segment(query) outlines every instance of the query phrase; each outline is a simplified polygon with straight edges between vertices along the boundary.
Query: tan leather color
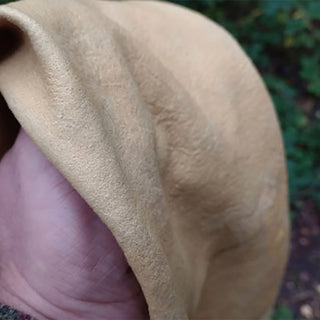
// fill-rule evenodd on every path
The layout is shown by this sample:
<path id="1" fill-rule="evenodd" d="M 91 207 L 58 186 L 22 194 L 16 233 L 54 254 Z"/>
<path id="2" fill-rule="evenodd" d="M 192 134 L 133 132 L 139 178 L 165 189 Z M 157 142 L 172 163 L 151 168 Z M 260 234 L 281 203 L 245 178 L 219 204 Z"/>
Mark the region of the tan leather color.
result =
<path id="1" fill-rule="evenodd" d="M 152 320 L 177 319 L 260 319 L 268 312 L 276 296 L 286 262 L 288 249 L 287 182 L 282 139 L 272 103 L 257 71 L 234 39 L 222 28 L 198 14 L 171 4 L 150 1 L 38 0 L 27 0 L 0 7 L 0 89 L 9 107 L 22 126 L 62 174 L 67 178 L 113 233 L 124 252 L 145 294 Z M 6 149 L 12 126 L 3 120 L 0 151 Z"/>

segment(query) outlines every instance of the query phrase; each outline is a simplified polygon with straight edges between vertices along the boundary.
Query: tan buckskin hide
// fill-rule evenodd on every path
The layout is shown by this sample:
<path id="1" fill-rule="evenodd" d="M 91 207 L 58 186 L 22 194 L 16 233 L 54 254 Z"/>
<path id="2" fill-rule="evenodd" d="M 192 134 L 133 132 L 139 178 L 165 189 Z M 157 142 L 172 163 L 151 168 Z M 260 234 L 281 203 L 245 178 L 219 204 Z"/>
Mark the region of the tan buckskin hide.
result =
<path id="1" fill-rule="evenodd" d="M 275 299 L 287 258 L 288 242 L 287 196 L 286 173 L 282 140 L 273 105 L 257 71 L 234 39 L 222 28 L 198 14 L 174 5 L 151 1 L 27 0 L 0 7 L 0 90 L 9 107 L 22 126 L 61 173 L 65 176 L 111 230 L 122 248 L 144 292 L 152 320 L 181 319 L 258 319 L 268 313 Z M 14 128 L 6 118 L 1 119 L 1 153 L 12 144 Z"/>

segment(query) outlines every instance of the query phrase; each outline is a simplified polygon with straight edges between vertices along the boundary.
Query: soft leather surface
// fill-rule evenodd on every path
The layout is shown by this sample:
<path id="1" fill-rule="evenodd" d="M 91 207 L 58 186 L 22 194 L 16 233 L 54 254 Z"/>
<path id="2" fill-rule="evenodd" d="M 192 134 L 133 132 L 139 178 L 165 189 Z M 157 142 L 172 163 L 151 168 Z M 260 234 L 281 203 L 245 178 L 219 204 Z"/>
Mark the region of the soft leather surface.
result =
<path id="1" fill-rule="evenodd" d="M 0 90 L 7 104 L 24 129 L 57 168 L 69 181 L 113 233 L 121 247 L 142 288 L 148 304 L 151 319 L 260 319 L 267 313 L 275 299 L 287 258 L 288 236 L 286 172 L 281 134 L 270 98 L 256 70 L 234 39 L 220 27 L 194 12 L 169 4 L 151 1 L 26 0 L 0 7 Z M 1 120 L 1 152 L 5 153 L 17 126 Z"/>

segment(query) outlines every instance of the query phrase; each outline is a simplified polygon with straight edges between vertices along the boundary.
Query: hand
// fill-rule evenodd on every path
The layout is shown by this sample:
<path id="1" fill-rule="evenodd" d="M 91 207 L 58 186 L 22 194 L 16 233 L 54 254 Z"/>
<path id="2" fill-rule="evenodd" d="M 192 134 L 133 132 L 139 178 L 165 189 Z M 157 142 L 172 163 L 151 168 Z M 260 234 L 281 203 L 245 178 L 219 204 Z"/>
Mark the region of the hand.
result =
<path id="1" fill-rule="evenodd" d="M 50 163 L 22 129 L 15 143 L 0 162 L 0 264 L 1 268 L 0 279 L 0 301 L 35 317 L 39 320 L 48 319 L 70 320 L 125 319 L 144 319 L 148 318 L 147 307 L 142 292 L 120 248 L 111 233 L 74 189 Z"/>

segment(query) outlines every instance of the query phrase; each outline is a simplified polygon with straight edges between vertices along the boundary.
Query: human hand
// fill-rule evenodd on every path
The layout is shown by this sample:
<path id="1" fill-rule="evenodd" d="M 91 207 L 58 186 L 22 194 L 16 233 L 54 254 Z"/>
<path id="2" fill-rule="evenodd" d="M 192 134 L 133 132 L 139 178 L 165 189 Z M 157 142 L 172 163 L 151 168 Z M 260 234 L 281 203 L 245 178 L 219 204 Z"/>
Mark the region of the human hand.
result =
<path id="1" fill-rule="evenodd" d="M 111 233 L 80 196 L 45 157 L 22 129 L 15 143 L 0 162 L 0 276 L 0 301 L 32 315 L 39 320 L 56 319 L 62 320 L 135 319 L 144 319 L 148 317 L 147 307 L 141 290 L 120 248 Z"/>

